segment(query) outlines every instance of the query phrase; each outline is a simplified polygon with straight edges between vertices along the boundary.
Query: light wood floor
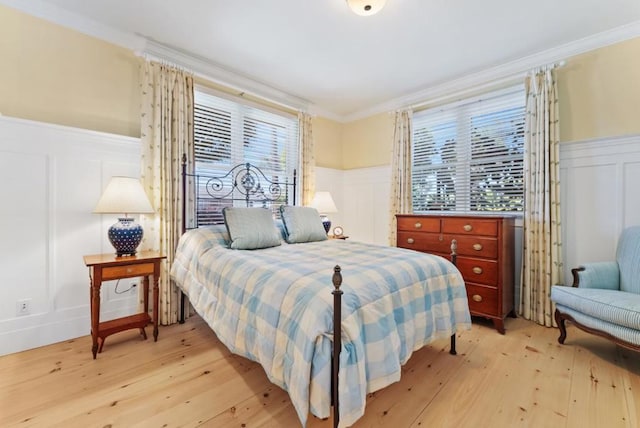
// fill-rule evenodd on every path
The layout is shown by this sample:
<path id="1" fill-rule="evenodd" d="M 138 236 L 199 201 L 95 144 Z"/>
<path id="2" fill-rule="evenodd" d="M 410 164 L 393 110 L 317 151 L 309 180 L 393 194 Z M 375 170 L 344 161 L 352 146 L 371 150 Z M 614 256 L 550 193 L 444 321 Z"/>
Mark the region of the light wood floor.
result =
<path id="1" fill-rule="evenodd" d="M 141 340 L 134 330 L 108 337 L 102 354 L 94 361 L 90 353 L 91 339 L 86 337 L 0 358 L 0 426 L 85 427 L 295 427 L 300 425 L 286 393 L 269 383 L 260 366 L 243 358 L 231 355 L 199 317 L 193 317 L 184 324 L 161 328 L 158 342 Z M 471 330 L 458 335 L 458 356 L 448 355 L 448 340 L 440 341 L 415 353 L 404 369 L 401 381 L 369 396 L 365 415 L 355 427 L 512 427 L 640 427 L 640 355 L 618 348 L 606 340 L 589 335 L 570 325 L 565 346 L 557 344 L 557 330 L 545 328 L 523 320 L 508 318 L 506 335 L 500 335 L 481 319 Z M 332 422 L 310 417 L 309 428 L 329 428 Z"/>

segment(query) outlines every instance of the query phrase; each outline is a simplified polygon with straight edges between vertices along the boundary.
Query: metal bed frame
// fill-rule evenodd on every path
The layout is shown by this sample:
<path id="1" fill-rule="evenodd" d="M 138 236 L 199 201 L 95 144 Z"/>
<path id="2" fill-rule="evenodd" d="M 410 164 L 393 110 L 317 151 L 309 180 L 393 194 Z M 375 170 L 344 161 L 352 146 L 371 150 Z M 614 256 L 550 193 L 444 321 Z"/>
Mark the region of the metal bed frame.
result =
<path id="1" fill-rule="evenodd" d="M 244 202 L 247 206 L 279 204 L 286 203 L 291 199 L 292 205 L 296 205 L 297 174 L 295 169 L 290 183 L 287 176 L 283 181 L 277 178 L 269 179 L 261 169 L 250 163 L 237 164 L 222 175 L 193 174 L 187 172 L 187 164 L 186 155 L 182 156 L 182 188 L 183 202 L 182 207 L 183 233 L 190 229 L 186 227 L 187 211 L 187 181 L 192 179 L 195 195 L 195 207 L 203 200 L 210 200 L 223 201 L 232 204 L 236 202 Z M 343 292 L 340 288 L 343 279 L 340 266 L 336 265 L 333 270 L 332 283 L 334 288 L 332 292 L 333 298 L 333 341 L 331 367 L 331 400 L 333 420 L 333 427 L 337 428 L 339 423 L 339 400 L 338 387 L 340 354 L 342 345 L 341 338 L 341 304 Z M 180 289 L 180 313 L 179 322 L 184 324 L 185 308 L 185 295 Z M 451 247 L 451 261 L 455 266 L 457 257 L 457 245 L 456 240 L 452 240 Z M 450 339 L 450 355 L 456 355 L 456 338 L 454 332 Z M 199 221 L 196 208 L 193 228 L 197 228 L 202 225 Z"/>

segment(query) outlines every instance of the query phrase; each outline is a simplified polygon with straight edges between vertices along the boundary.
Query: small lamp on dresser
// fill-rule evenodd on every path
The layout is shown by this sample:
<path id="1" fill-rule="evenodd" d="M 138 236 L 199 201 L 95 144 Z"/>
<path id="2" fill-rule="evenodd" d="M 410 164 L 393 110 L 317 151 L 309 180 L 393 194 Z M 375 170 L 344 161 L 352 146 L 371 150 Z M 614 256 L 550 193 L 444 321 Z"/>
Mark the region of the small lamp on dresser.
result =
<path id="1" fill-rule="evenodd" d="M 118 218 L 118 222 L 112 225 L 108 231 L 108 236 L 111 243 L 115 248 L 117 256 L 136 255 L 136 250 L 143 237 L 143 227 L 134 221 L 136 220 L 127 216 L 131 214 L 149 214 L 155 212 L 145 192 L 139 179 L 130 177 L 115 176 L 110 179 L 93 213 L 108 214 L 125 214 Z"/>
<path id="2" fill-rule="evenodd" d="M 331 222 L 327 215 L 327 214 L 334 213 L 338 212 L 338 211 L 329 191 L 320 191 L 315 193 L 315 195 L 310 205 L 310 206 L 314 208 L 320 213 L 322 222 L 325 230 L 328 233 L 331 227 Z"/>

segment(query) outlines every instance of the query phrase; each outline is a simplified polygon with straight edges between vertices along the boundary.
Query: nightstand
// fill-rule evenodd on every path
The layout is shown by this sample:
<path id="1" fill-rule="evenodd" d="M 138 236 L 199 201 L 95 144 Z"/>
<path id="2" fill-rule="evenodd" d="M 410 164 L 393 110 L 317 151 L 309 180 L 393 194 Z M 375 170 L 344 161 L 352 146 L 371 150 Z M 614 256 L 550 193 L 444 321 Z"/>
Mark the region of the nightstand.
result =
<path id="1" fill-rule="evenodd" d="M 345 235 L 328 235 L 329 239 L 340 239 L 345 240 L 349 238 L 349 236 Z"/>
<path id="2" fill-rule="evenodd" d="M 89 268 L 90 282 L 91 325 L 93 359 L 96 359 L 97 353 L 101 352 L 106 338 L 111 334 L 130 329 L 138 328 L 146 341 L 147 336 L 144 327 L 153 321 L 154 341 L 157 341 L 158 331 L 158 317 L 159 295 L 158 283 L 160 272 L 160 265 L 162 261 L 166 257 L 157 252 L 149 251 L 144 251 L 132 256 L 124 256 L 118 257 L 112 253 L 108 254 L 88 255 L 84 256 L 84 263 Z M 104 322 L 99 322 L 100 312 L 100 291 L 102 283 L 101 282 L 143 276 L 144 312 Z M 153 276 L 153 302 L 152 319 L 148 313 L 149 276 Z"/>

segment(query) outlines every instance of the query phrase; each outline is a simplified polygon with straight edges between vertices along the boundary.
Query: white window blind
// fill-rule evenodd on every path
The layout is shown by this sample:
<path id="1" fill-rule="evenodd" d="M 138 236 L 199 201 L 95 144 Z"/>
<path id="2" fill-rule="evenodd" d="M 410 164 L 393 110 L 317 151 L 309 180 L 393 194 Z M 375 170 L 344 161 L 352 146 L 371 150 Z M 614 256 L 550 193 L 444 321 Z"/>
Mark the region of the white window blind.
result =
<path id="1" fill-rule="evenodd" d="M 294 116 L 265 109 L 196 90 L 194 108 L 194 123 L 195 167 L 196 174 L 219 175 L 225 174 L 236 165 L 248 162 L 257 167 L 270 179 L 283 182 L 287 179 L 291 182 L 294 170 L 298 169 L 299 160 L 298 139 L 298 120 Z M 197 210 L 199 224 L 214 224 L 223 222 L 221 210 L 224 205 L 230 205 L 229 201 L 223 202 L 204 199 L 198 201 Z M 199 183 L 200 193 L 207 183 Z"/>
<path id="2" fill-rule="evenodd" d="M 481 98 L 461 101 L 448 105 L 415 113 L 413 117 L 412 189 L 413 197 L 413 208 L 415 212 L 434 211 L 478 212 L 490 211 L 511 212 L 523 211 L 523 184 L 525 99 L 523 89 L 519 87 L 486 95 Z"/>

